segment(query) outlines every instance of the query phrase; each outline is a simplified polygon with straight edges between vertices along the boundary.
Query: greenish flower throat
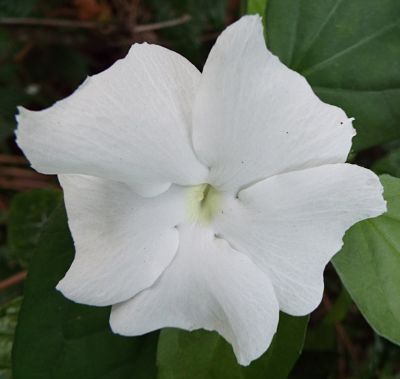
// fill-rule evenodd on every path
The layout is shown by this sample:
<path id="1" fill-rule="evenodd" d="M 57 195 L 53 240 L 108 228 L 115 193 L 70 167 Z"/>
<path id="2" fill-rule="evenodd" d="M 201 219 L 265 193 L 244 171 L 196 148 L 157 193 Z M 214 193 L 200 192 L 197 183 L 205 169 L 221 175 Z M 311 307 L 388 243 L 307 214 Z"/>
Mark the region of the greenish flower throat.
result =
<path id="1" fill-rule="evenodd" d="M 211 223 L 220 207 L 222 198 L 221 193 L 209 184 L 202 184 L 197 186 L 189 187 L 187 191 L 186 206 L 188 218 L 190 222 L 199 222 L 204 225 Z"/>

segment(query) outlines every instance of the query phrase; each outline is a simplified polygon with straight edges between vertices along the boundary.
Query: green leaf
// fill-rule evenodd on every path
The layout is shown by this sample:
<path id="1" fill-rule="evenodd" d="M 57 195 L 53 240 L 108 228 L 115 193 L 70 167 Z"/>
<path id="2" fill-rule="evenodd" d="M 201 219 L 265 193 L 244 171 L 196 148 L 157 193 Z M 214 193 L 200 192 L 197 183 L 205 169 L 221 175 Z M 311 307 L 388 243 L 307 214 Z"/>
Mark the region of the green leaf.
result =
<path id="1" fill-rule="evenodd" d="M 43 189 L 26 192 L 17 194 L 13 199 L 11 203 L 8 224 L 8 234 L 7 236 L 10 247 L 23 266 L 26 266 L 30 260 L 39 240 L 40 235 L 44 225 L 46 224 L 51 214 L 60 202 L 62 198 L 61 192 L 57 190 Z"/>
<path id="2" fill-rule="evenodd" d="M 110 308 L 91 307 L 76 304 L 64 298 L 54 287 L 62 277 L 72 262 L 74 247 L 68 228 L 64 207 L 59 207 L 53 214 L 42 233 L 37 250 L 31 263 L 25 290 L 25 295 L 17 327 L 13 353 L 13 374 L 15 379 L 146 379 L 155 377 L 155 360 L 157 333 L 137 338 L 128 338 L 116 335 L 110 331 L 108 321 Z"/>
<path id="3" fill-rule="evenodd" d="M 319 97 L 326 102 L 342 107 L 350 117 L 355 117 L 355 126 L 358 133 L 354 140 L 354 149 L 360 150 L 400 136 L 400 110 L 398 106 L 400 99 L 400 0 L 327 0 L 321 1 L 299 0 L 269 0 L 267 10 L 267 45 L 286 64 L 306 77 Z"/>
<path id="4" fill-rule="evenodd" d="M 258 14 L 264 18 L 267 6 L 268 0 L 248 0 L 247 3 L 247 14 Z"/>
<path id="5" fill-rule="evenodd" d="M 22 297 L 18 297 L 2 307 L 0 310 L 0 379 L 11 379 L 11 354 L 15 330 L 17 322 L 17 318 L 20 308 L 22 301 Z"/>
<path id="6" fill-rule="evenodd" d="M 230 345 L 217 334 L 201 330 L 190 332 L 177 329 L 164 329 L 160 335 L 157 358 L 158 366 L 158 379 L 188 379 L 207 379 L 212 378 L 247 379 L 264 378 L 283 379 L 287 377 L 299 356 L 303 346 L 308 317 L 292 317 L 281 313 L 279 326 L 278 330 L 268 351 L 260 358 L 247 367 L 242 367 L 237 362 Z"/>
<path id="7" fill-rule="evenodd" d="M 375 162 L 371 169 L 378 174 L 389 174 L 393 176 L 400 177 L 400 147 L 390 152 L 384 157 Z"/>
<path id="8" fill-rule="evenodd" d="M 385 175 L 380 177 L 385 190 L 384 195 L 387 202 L 388 212 L 376 218 L 363 221 L 355 225 L 346 233 L 342 250 L 333 260 L 334 265 L 343 283 L 364 316 L 375 331 L 379 334 L 393 342 L 400 344 L 400 304 L 399 300 L 400 288 L 400 179 Z"/>

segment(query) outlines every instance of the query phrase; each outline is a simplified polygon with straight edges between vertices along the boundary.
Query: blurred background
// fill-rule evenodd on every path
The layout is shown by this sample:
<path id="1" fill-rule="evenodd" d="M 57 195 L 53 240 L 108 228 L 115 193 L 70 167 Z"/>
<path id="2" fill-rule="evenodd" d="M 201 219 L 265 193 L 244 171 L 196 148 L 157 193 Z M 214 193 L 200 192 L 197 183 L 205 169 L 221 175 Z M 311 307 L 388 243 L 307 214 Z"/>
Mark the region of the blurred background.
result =
<path id="1" fill-rule="evenodd" d="M 162 45 L 179 52 L 201 69 L 210 49 L 221 30 L 240 16 L 246 5 L 238 0 L 0 0 L 0 379 L 11 378 L 11 352 L 16 321 L 23 294 L 23 282 L 43 226 L 62 197 L 56 179 L 34 172 L 14 142 L 15 116 L 17 104 L 32 109 L 41 109 L 70 94 L 85 78 L 110 66 L 115 60 L 124 56 L 132 43 L 145 41 Z M 347 293 L 342 287 L 332 267 L 328 267 L 326 274 L 327 289 L 322 304 L 312 315 L 303 353 L 289 378 L 370 378 L 391 379 L 400 378 L 400 349 L 377 336 L 363 319 Z M 373 165 L 377 173 L 389 172 L 398 176 L 400 168 L 400 154 L 389 153 L 400 144 L 393 142 L 389 145 L 365 149 L 352 157 L 353 161 L 369 167 Z"/>

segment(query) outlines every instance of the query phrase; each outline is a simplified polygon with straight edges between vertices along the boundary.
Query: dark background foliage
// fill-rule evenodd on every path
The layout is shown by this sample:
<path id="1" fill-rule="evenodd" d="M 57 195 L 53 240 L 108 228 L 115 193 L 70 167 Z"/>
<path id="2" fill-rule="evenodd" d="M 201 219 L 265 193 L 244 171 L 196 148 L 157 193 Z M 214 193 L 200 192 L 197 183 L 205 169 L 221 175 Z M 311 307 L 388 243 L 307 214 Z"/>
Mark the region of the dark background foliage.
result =
<path id="1" fill-rule="evenodd" d="M 24 294 L 23 282 L 31 261 L 36 270 L 29 281 L 42 280 L 41 288 L 25 293 L 27 300 L 24 306 L 35 309 L 31 317 L 43 319 L 51 333 L 42 336 L 34 330 L 20 338 L 14 358 L 23 362 L 14 373 L 15 378 L 147 378 L 155 375 L 155 355 L 152 343 L 159 335 L 149 335 L 145 339 L 128 341 L 111 335 L 105 328 L 107 324 L 107 310 L 96 311 L 72 304 L 51 291 L 72 258 L 72 248 L 60 202 L 62 198 L 56 179 L 33 172 L 14 142 L 15 116 L 17 104 L 32 109 L 42 109 L 71 93 L 87 76 L 103 70 L 125 55 L 132 43 L 145 41 L 160 44 L 177 51 L 201 68 L 216 37 L 224 27 L 239 17 L 247 5 L 235 0 L 0 0 L 0 379 L 11 379 L 11 354 L 17 317 Z M 314 378 L 400 379 L 400 349 L 377 335 L 366 322 L 342 285 L 333 267 L 329 265 L 326 272 L 326 290 L 322 304 L 311 316 L 303 352 L 289 377 L 293 379 Z M 367 110 L 376 103 L 378 88 L 364 88 L 376 80 L 374 76 L 362 77 L 351 65 L 347 70 L 337 71 L 338 78 L 326 81 L 323 71 L 310 70 L 319 56 L 336 46 L 317 41 L 301 40 L 290 51 L 284 49 L 289 33 L 279 34 L 282 24 L 296 25 L 300 35 L 307 37 L 307 25 L 299 24 L 294 13 L 279 16 L 280 8 L 272 1 L 269 18 L 283 19 L 281 23 L 266 24 L 271 36 L 270 46 L 284 62 L 305 75 L 315 86 L 319 95 L 327 101 L 345 107 L 364 107 L 360 119 L 373 134 L 362 131 L 350 160 L 380 173 L 387 173 L 399 176 L 400 164 L 400 135 L 397 120 L 389 111 L 376 120 L 371 118 Z M 185 346 L 188 351 L 196 352 L 191 343 L 212 347 L 225 364 L 231 358 L 210 333 L 207 340 L 187 340 L 185 335 L 177 336 L 166 332 L 163 336 L 163 351 L 157 358 L 160 367 L 159 378 L 185 378 L 191 364 L 174 346 Z M 281 364 L 268 356 L 264 362 L 242 373 L 221 372 L 219 360 L 212 364 L 212 373 L 202 374 L 201 362 L 195 368 L 198 378 L 251 378 L 252 372 Z M 111 357 L 102 363 L 86 360 L 77 353 L 89 346 L 102 357 L 110 354 L 101 350 L 101 339 L 99 333 L 109 342 L 109 348 L 122 352 L 118 361 Z M 284 317 L 279 332 L 295 339 L 302 338 L 305 324 L 292 325 L 292 321 Z M 340 79 L 347 76 L 356 78 L 357 90 L 366 92 L 354 99 L 352 92 L 341 93 Z M 26 358 L 33 349 L 43 349 L 43 365 L 53 366 L 45 373 L 41 369 L 36 355 Z M 65 242 L 57 257 L 52 258 L 51 242 L 56 237 Z M 60 332 L 68 341 L 65 355 L 60 356 Z M 55 259 L 55 270 L 52 274 L 45 270 L 47 260 Z M 298 353 L 274 344 L 281 356 Z M 356 56 L 352 62 L 358 67 L 364 65 L 363 56 Z M 345 28 L 335 41 L 338 45 L 347 37 Z M 42 229 L 52 216 L 53 220 L 41 239 Z M 29 373 L 23 364 L 37 367 L 39 371 Z M 386 134 L 373 125 L 385 122 Z M 387 72 L 388 68 L 384 65 L 375 69 Z M 173 363 L 167 367 L 162 366 L 165 359 Z M 315 3 L 329 5 L 330 1 L 320 0 Z M 25 314 L 24 323 L 30 322 Z M 52 308 L 47 309 L 51 300 Z"/>

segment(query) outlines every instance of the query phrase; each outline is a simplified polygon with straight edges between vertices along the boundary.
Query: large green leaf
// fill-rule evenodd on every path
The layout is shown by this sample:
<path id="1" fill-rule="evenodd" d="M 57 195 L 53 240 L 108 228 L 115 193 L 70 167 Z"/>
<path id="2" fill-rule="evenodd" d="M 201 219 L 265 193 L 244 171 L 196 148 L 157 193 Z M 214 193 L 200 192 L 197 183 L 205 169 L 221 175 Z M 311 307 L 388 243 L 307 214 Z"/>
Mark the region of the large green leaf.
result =
<path id="1" fill-rule="evenodd" d="M 267 10 L 267 45 L 286 64 L 306 77 L 316 92 L 324 101 L 342 107 L 348 115 L 355 118 L 355 124 L 358 134 L 354 141 L 354 149 L 359 150 L 400 136 L 400 62 L 400 0 L 322 0 L 318 1 L 302 0 L 269 0 Z"/>
<path id="2" fill-rule="evenodd" d="M 55 288 L 56 284 L 61 279 L 71 263 L 73 256 L 73 245 L 68 228 L 64 208 L 60 206 L 50 219 L 42 235 L 36 252 L 31 264 L 25 290 L 25 296 L 18 323 L 13 353 L 13 371 L 14 379 L 93 379 L 144 379 L 153 378 L 155 374 L 155 358 L 157 333 L 138 338 L 127 338 L 115 335 L 109 329 L 108 320 L 110 309 L 84 306 L 76 304 L 64 298 Z"/>
<path id="3" fill-rule="evenodd" d="M 51 214 L 60 202 L 62 198 L 61 191 L 48 189 L 37 189 L 27 192 L 22 192 L 13 197 L 10 208 L 10 211 L 8 220 L 7 237 L 10 248 L 23 266 L 26 266 L 30 260 L 39 240 L 43 227 L 47 222 Z"/>
<path id="4" fill-rule="evenodd" d="M 268 1 L 269 0 L 247 0 L 247 14 L 259 14 L 259 15 L 264 17 L 265 14 Z"/>
<path id="5" fill-rule="evenodd" d="M 221 378 L 238 379 L 248 379 L 265 378 L 282 379 L 286 378 L 300 354 L 303 346 L 308 317 L 292 317 L 281 313 L 278 331 L 267 353 L 247 367 L 242 367 L 237 363 L 230 346 L 216 333 L 212 333 L 200 330 L 193 332 L 188 332 L 176 329 L 164 329 L 160 334 L 157 359 L 159 368 L 158 379 L 188 379 L 217 379 Z"/>
<path id="6" fill-rule="evenodd" d="M 380 174 L 389 174 L 393 176 L 400 177 L 400 148 L 398 148 L 392 151 L 391 151 L 384 157 L 380 159 L 373 164 L 372 169 L 375 173 Z"/>
<path id="7" fill-rule="evenodd" d="M 361 222 L 352 227 L 345 235 L 343 249 L 333 260 L 335 268 L 344 284 L 366 319 L 377 333 L 396 343 L 400 344 L 400 221 L 400 179 L 384 175 L 381 180 L 385 190 L 384 194 L 388 207 L 388 212 L 381 216 Z"/>

